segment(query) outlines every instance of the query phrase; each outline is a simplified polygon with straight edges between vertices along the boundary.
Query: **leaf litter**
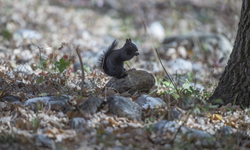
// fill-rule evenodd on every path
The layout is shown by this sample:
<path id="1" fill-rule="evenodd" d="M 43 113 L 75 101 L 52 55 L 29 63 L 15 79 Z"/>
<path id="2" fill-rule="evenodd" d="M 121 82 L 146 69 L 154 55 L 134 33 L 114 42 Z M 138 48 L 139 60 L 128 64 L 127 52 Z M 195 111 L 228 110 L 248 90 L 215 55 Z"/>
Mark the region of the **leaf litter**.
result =
<path id="1" fill-rule="evenodd" d="M 250 124 L 249 113 L 249 109 L 242 110 L 239 106 L 235 106 L 230 104 L 198 113 L 189 114 L 189 110 L 184 109 L 179 105 L 175 105 L 174 98 L 166 101 L 171 101 L 170 107 L 175 107 L 181 114 L 179 120 L 173 120 L 174 129 L 170 124 L 165 123 L 160 127 L 164 128 L 168 124 L 168 130 L 158 133 L 154 125 L 160 121 L 169 119 L 168 113 L 169 109 L 165 107 L 157 105 L 155 109 L 148 108 L 143 110 L 142 121 L 130 120 L 124 117 L 118 117 L 108 113 L 108 106 L 106 105 L 94 114 L 87 114 L 78 108 L 86 98 L 80 97 L 81 72 L 72 72 L 72 65 L 68 61 L 70 54 L 76 45 L 85 45 L 80 49 L 88 49 L 94 51 L 99 51 L 101 46 L 95 43 L 103 43 L 101 38 L 97 38 L 93 42 L 86 32 L 81 33 L 85 40 L 75 39 L 74 34 L 68 34 L 63 27 L 66 26 L 72 31 L 79 29 L 84 29 L 96 18 L 96 26 L 89 29 L 103 35 L 108 32 L 108 29 L 113 27 L 112 22 L 121 25 L 122 20 L 114 20 L 107 16 L 102 16 L 89 9 L 85 9 L 83 13 L 79 13 L 75 10 L 70 8 L 56 7 L 52 5 L 48 5 L 48 1 L 39 4 L 35 1 L 29 0 L 22 3 L 14 1 L 12 7 L 10 1 L 0 1 L 6 9 L 15 10 L 8 14 L 13 21 L 5 21 L 9 30 L 16 31 L 27 23 L 23 20 L 30 20 L 32 26 L 37 30 L 42 32 L 49 38 L 45 38 L 33 45 L 27 40 L 22 41 L 22 49 L 5 48 L 15 52 L 16 56 L 27 47 L 31 46 L 30 60 L 31 66 L 34 72 L 30 74 L 29 73 L 15 70 L 17 66 L 13 61 L 18 60 L 22 60 L 23 58 L 14 57 L 7 53 L 1 54 L 1 58 L 11 58 L 1 60 L 0 67 L 0 149 L 73 149 L 107 149 L 111 148 L 116 149 L 189 149 L 198 149 L 205 148 L 210 149 L 219 148 L 223 149 L 232 148 L 244 149 L 245 148 L 250 148 L 249 130 Z M 103 88 L 110 78 L 103 74 L 97 68 L 86 74 L 85 83 L 86 87 L 84 89 L 87 97 L 94 96 L 106 99 L 110 95 L 116 93 L 125 97 L 130 97 L 134 100 L 144 93 L 137 92 L 134 96 L 127 92 L 123 93 L 117 93 L 115 90 Z M 44 103 L 39 100 L 28 107 L 23 105 L 27 100 L 32 98 L 50 96 L 59 96 L 64 94 L 72 96 L 71 100 L 67 102 L 64 110 L 68 110 L 66 113 L 49 103 Z M 184 133 L 185 128 L 196 129 L 212 135 L 210 140 L 216 139 L 217 141 L 211 145 L 209 139 L 190 137 Z M 161 93 L 165 93 L 168 88 L 158 85 L 156 92 L 152 94 L 156 97 L 161 97 Z M 58 41 L 69 41 L 71 40 L 73 44 L 67 47 L 65 42 L 58 52 Z M 222 136 L 225 131 L 220 129 L 226 126 L 230 127 L 230 134 Z M 7 101 L 5 97 L 10 95 L 19 97 L 12 102 Z M 16 47 L 20 46 L 17 39 L 9 42 Z M 122 32 L 117 32 L 117 36 L 122 38 Z M 44 57 L 39 54 L 33 51 L 40 51 Z M 85 20 L 82 18 L 90 18 L 89 22 Z M 50 27 L 44 31 L 40 30 L 46 27 Z M 88 23 L 84 24 L 80 23 L 79 20 Z M 59 70 L 52 70 L 56 66 Z M 108 24 L 104 27 L 103 22 Z M 39 24 L 36 29 L 35 24 Z M 51 59 L 45 59 L 46 56 Z M 34 6 L 37 10 L 32 9 Z M 72 25 L 68 26 L 71 21 Z M 65 16 L 57 14 L 65 14 Z M 0 13 L 3 16 L 2 10 Z M 43 46 L 36 46 L 42 44 Z M 207 101 L 206 104 L 210 105 Z"/>

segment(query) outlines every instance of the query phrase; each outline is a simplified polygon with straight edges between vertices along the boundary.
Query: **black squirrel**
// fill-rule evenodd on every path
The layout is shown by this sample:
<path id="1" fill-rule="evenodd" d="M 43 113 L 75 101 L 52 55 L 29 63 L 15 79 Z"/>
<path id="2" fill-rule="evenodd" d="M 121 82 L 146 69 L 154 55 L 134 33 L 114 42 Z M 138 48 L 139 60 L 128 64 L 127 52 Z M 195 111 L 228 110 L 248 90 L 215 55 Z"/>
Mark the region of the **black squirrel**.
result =
<path id="1" fill-rule="evenodd" d="M 99 66 L 104 72 L 106 74 L 110 76 L 117 77 L 115 78 L 120 79 L 125 77 L 128 75 L 124 72 L 126 71 L 124 67 L 124 61 L 127 61 L 131 59 L 135 56 L 138 56 L 139 54 L 136 45 L 131 42 L 131 39 L 126 39 L 126 42 L 123 47 L 119 49 L 115 49 L 117 46 L 117 42 L 115 39 L 113 42 L 105 52 L 104 50 L 104 54 L 100 56 L 99 61 Z"/>

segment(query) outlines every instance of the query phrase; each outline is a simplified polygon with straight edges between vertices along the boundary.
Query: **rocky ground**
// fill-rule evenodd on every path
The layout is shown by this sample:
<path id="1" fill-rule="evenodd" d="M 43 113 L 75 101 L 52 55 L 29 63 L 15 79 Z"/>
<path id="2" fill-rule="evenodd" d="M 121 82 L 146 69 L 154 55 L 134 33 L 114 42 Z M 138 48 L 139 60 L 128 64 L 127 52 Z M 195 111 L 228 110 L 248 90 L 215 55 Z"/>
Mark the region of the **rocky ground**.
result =
<path id="1" fill-rule="evenodd" d="M 115 0 L 105 1 L 101 0 L 89 1 L 82 0 L 78 1 L 60 0 L 43 1 L 33 0 L 20 1 L 16 0 L 0 0 L 0 94 L 0 149 L 135 149 L 248 149 L 250 144 L 249 133 L 249 110 L 230 104 L 218 108 L 209 103 L 208 99 L 217 83 L 230 55 L 235 37 L 239 18 L 241 2 L 216 0 L 212 2 L 204 2 L 196 0 L 185 1 L 181 0 L 170 1 L 158 0 L 152 1 L 132 0 L 121 2 Z M 127 62 L 125 66 L 128 76 L 123 79 L 117 79 L 106 76 L 98 67 L 98 59 L 103 52 L 116 38 L 119 42 L 118 48 L 122 46 L 127 38 L 131 38 L 138 48 L 140 55 Z M 77 46 L 83 60 L 84 68 L 84 82 L 78 57 L 76 53 Z"/>

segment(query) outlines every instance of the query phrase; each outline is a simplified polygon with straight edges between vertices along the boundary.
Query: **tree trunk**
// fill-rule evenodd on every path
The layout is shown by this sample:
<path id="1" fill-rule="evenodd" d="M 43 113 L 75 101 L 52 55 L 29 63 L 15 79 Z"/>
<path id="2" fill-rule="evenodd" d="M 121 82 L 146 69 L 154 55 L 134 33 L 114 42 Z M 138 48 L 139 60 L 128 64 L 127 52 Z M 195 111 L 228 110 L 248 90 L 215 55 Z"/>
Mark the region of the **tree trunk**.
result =
<path id="1" fill-rule="evenodd" d="M 237 34 L 232 53 L 231 52 L 230 58 L 225 69 L 220 78 L 219 83 L 213 94 L 210 99 L 213 104 L 216 104 L 216 99 L 221 99 L 225 104 L 230 103 L 239 105 L 244 108 L 249 106 L 250 102 L 250 0 L 243 0 L 242 4 L 240 22 L 239 22 Z"/>

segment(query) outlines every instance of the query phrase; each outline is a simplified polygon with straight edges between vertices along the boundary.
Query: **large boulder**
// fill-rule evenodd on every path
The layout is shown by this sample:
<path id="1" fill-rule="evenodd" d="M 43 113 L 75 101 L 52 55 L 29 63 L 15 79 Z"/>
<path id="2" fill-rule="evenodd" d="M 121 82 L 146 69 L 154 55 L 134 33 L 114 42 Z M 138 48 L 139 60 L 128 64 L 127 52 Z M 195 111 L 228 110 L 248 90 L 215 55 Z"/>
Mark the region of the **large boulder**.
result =
<path id="1" fill-rule="evenodd" d="M 113 77 L 106 85 L 106 87 L 111 87 L 115 89 L 120 93 L 123 93 L 129 91 L 129 93 L 133 93 L 136 91 L 148 92 L 155 84 L 155 80 L 154 76 L 146 71 L 142 70 L 131 69 L 127 71 L 126 70 L 127 75 L 126 77 L 121 79 L 117 79 Z"/>
<path id="2" fill-rule="evenodd" d="M 141 121 L 142 112 L 141 108 L 138 104 L 134 102 L 129 98 L 113 95 L 108 97 L 107 102 L 109 105 L 109 112 L 113 114 L 118 116 L 119 117 L 125 117 L 129 119 L 134 120 Z"/>

